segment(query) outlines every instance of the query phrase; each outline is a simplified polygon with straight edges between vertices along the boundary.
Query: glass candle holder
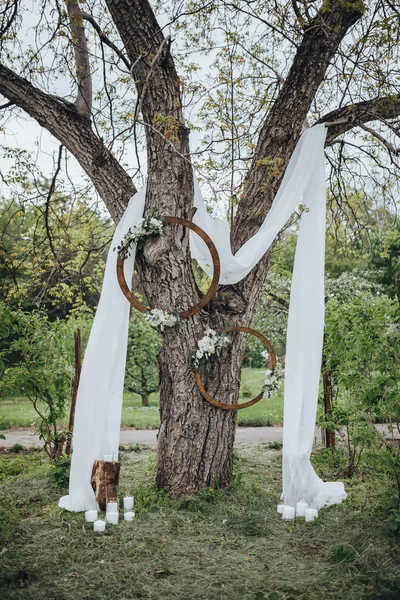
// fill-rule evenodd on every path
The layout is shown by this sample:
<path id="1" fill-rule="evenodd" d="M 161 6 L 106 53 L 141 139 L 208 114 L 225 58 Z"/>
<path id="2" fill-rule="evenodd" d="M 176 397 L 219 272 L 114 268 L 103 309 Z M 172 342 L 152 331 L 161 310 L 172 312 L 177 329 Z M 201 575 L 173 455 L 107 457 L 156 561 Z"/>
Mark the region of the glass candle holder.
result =
<path id="1" fill-rule="evenodd" d="M 135 512 L 133 511 L 125 511 L 124 514 L 124 520 L 127 521 L 133 521 L 135 517 Z"/>
<path id="2" fill-rule="evenodd" d="M 106 524 L 104 520 L 95 520 L 93 524 L 93 528 L 95 532 L 104 532 L 105 530 Z"/>
<path id="3" fill-rule="evenodd" d="M 94 509 L 92 510 L 85 511 L 85 520 L 88 522 L 95 522 L 98 518 L 98 511 Z"/>
<path id="4" fill-rule="evenodd" d="M 118 486 L 114 485 L 107 485 L 106 488 L 106 513 L 110 512 L 114 512 L 118 513 L 119 508 L 118 497 Z"/>

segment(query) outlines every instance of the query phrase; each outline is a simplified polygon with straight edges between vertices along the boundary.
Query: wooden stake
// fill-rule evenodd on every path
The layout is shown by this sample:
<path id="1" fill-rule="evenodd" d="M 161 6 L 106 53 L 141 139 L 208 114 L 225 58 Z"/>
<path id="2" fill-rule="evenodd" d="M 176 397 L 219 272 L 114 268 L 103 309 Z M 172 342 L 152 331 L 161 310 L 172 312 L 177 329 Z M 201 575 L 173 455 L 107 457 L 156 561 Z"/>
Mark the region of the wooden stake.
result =
<path id="1" fill-rule="evenodd" d="M 68 429 L 70 433 L 70 437 L 68 439 L 66 447 L 66 455 L 70 457 L 72 441 L 72 437 L 74 426 L 76 403 L 78 388 L 80 379 L 81 369 L 81 332 L 78 327 L 75 337 L 75 373 L 72 391 L 72 399 L 71 404 L 69 424 Z"/>

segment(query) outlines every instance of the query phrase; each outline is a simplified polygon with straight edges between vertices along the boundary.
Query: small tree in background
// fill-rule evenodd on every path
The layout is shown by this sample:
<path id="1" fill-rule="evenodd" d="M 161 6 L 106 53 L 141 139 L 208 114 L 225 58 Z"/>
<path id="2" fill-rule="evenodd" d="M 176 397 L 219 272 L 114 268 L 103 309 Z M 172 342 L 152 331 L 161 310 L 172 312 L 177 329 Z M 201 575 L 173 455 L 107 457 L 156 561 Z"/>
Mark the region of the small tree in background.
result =
<path id="1" fill-rule="evenodd" d="M 336 427 L 346 428 L 349 459 L 346 473 L 350 476 L 357 467 L 362 453 L 368 448 L 380 451 L 380 462 L 395 480 L 397 489 L 397 503 L 400 504 L 400 448 L 392 435 L 382 434 L 374 423 L 378 422 L 389 424 L 389 432 L 400 432 L 400 408 L 399 404 L 400 382 L 400 311 L 398 302 L 383 295 L 375 295 L 370 292 L 364 292 L 359 296 L 348 297 L 343 301 L 333 297 L 327 304 L 325 339 L 325 358 L 331 375 L 335 399 L 333 406 L 332 419 Z"/>
<path id="2" fill-rule="evenodd" d="M 136 314 L 134 321 L 130 323 L 128 337 L 128 347 L 125 382 L 125 389 L 140 395 L 142 400 L 142 406 L 148 407 L 149 402 L 149 395 L 159 390 L 159 379 L 156 361 L 158 353 L 161 347 L 161 340 L 160 336 L 147 322 L 141 314 Z"/>
<path id="3" fill-rule="evenodd" d="M 20 394 L 26 396 L 32 404 L 38 416 L 36 422 L 36 431 L 43 442 L 45 450 L 52 462 L 61 456 L 68 433 L 58 425 L 65 419 L 70 399 L 73 370 L 71 358 L 66 341 L 71 334 L 68 324 L 58 321 L 50 322 L 45 314 L 39 311 L 27 313 L 18 310 L 13 312 L 14 330 L 18 333 L 7 349 L 2 351 L 0 357 L 6 366 L 0 386 L 1 391 L 11 394 Z"/>
<path id="4" fill-rule="evenodd" d="M 385 287 L 388 295 L 397 297 L 400 303 L 400 222 L 396 225 L 381 232 L 373 241 L 370 256 L 371 273 L 377 281 Z"/>

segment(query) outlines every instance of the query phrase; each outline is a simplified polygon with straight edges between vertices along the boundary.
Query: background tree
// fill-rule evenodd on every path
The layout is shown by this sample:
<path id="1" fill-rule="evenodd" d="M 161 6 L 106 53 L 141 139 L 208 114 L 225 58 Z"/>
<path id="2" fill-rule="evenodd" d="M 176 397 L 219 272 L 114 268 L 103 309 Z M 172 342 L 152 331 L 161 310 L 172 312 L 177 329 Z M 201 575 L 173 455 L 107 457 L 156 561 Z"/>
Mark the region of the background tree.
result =
<path id="1" fill-rule="evenodd" d="M 135 314 L 134 322 L 130 323 L 128 337 L 128 347 L 125 382 L 125 389 L 140 395 L 142 400 L 142 406 L 147 407 L 149 404 L 149 398 L 150 394 L 158 391 L 159 387 L 159 381 L 156 361 L 158 352 L 161 346 L 161 341 L 160 336 L 147 322 L 141 314 Z"/>
<path id="2" fill-rule="evenodd" d="M 397 74 L 399 51 L 399 12 L 394 3 L 377 0 L 366 5 L 360 0 L 283 1 L 265 0 L 230 2 L 175 2 L 150 5 L 148 0 L 129 0 L 38 2 L 30 15 L 17 0 L 6 0 L 0 18 L 1 49 L 0 82 L 5 118 L 23 111 L 45 128 L 75 157 L 104 201 L 113 219 L 118 220 L 136 189 L 132 176 L 137 176 L 145 146 L 147 179 L 146 209 L 158 208 L 161 214 L 190 217 L 193 200 L 193 163 L 201 172 L 210 190 L 225 193 L 232 225 L 231 241 L 234 252 L 257 231 L 272 203 L 293 150 L 306 123 L 329 123 L 328 137 L 331 189 L 342 214 L 347 214 L 346 201 L 349 190 L 365 188 L 359 181 L 369 176 L 371 190 L 378 181 L 390 200 L 397 166 L 397 122 L 400 109 Z M 158 485 L 175 494 L 194 492 L 218 480 L 221 486 L 231 481 L 236 416 L 207 405 L 197 391 L 187 357 L 208 325 L 218 330 L 226 324 L 250 325 L 269 265 L 269 252 L 238 285 L 223 287 L 206 309 L 175 331 L 165 331 L 159 357 L 161 425 L 158 440 Z M 188 232 L 171 226 L 160 240 L 149 243 L 137 260 L 137 270 L 146 296 L 153 307 L 178 311 L 197 302 L 199 294 L 191 268 Z M 231 403 L 237 402 L 245 339 L 238 333 L 213 369 L 209 392 Z M 210 65 L 209 76 L 201 79 L 189 55 L 195 50 Z M 204 135 L 190 154 L 189 129 L 200 128 Z M 35 40 L 26 47 L 23 34 L 36 18 Z M 129 143 L 136 160 L 127 165 Z M 365 156 L 369 156 L 369 168 L 365 169 Z"/>
<path id="3" fill-rule="evenodd" d="M 55 460 L 61 456 L 68 434 L 59 424 L 65 418 L 70 401 L 73 367 L 67 341 L 70 333 L 69 323 L 57 321 L 50 322 L 45 314 L 39 311 L 28 313 L 18 310 L 9 313 L 0 302 L 0 330 L 7 329 L 12 320 L 14 337 L 8 348 L 0 352 L 0 361 L 5 366 L 0 385 L 0 393 L 15 394 L 22 394 L 28 398 L 37 414 L 36 431 L 43 442 L 45 450 L 51 460 Z"/>
<path id="4" fill-rule="evenodd" d="M 20 305 L 26 310 L 37 308 L 46 310 L 50 318 L 65 317 L 71 310 L 75 310 L 84 305 L 92 309 L 98 304 L 105 265 L 105 253 L 112 236 L 113 224 L 102 215 L 94 203 L 90 203 L 85 195 L 75 197 L 63 194 L 61 188 L 52 197 L 51 203 L 47 201 L 50 185 L 45 181 L 40 184 L 39 191 L 31 188 L 26 191 L 25 199 L 20 196 L 0 199 L 0 230 L 1 234 L 0 257 L 0 281 L 1 297 L 10 305 Z"/>

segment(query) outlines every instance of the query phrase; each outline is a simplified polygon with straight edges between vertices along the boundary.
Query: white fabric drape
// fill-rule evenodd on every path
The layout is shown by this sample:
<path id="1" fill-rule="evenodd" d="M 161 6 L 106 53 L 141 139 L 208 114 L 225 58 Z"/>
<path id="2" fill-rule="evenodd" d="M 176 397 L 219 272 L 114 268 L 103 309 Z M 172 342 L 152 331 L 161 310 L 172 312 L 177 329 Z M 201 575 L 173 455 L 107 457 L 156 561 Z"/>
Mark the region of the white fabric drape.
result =
<path id="1" fill-rule="evenodd" d="M 130 305 L 121 291 L 116 276 L 116 266 L 117 254 L 113 250 L 120 242 L 131 225 L 138 221 L 143 215 L 146 191 L 144 187 L 131 199 L 125 212 L 116 229 L 108 254 L 101 296 L 85 353 L 77 397 L 69 491 L 69 495 L 62 497 L 59 502 L 59 506 L 71 511 L 80 511 L 98 508 L 90 482 L 90 478 L 94 460 L 103 458 L 103 454 L 113 454 L 114 460 L 118 460 L 118 453 L 127 346 Z M 135 251 L 130 257 L 124 261 L 124 270 L 127 282 L 131 282 Z"/>
<path id="2" fill-rule="evenodd" d="M 324 167 L 324 147 L 326 128 L 322 125 L 306 130 L 300 139 L 291 158 L 278 193 L 264 222 L 255 236 L 245 243 L 234 256 L 231 251 L 229 224 L 223 219 L 214 220 L 208 215 L 196 180 L 194 205 L 198 208 L 193 220 L 210 236 L 217 248 L 221 263 L 220 284 L 234 284 L 244 278 L 263 256 L 300 202 L 309 208 L 301 217 L 292 284 L 287 339 L 285 378 L 283 465 L 283 494 L 285 504 L 295 506 L 296 502 L 302 500 L 317 508 L 341 501 L 346 496 L 342 483 L 324 483 L 316 474 L 310 462 L 319 386 L 324 317 L 325 180 Z M 85 356 L 79 388 L 73 445 L 74 450 L 71 471 L 70 494 L 60 500 L 60 506 L 75 511 L 91 508 L 96 505 L 89 481 L 93 460 L 112 450 L 117 458 L 129 317 L 129 305 L 119 288 L 116 276 L 116 255 L 110 249 L 101 298 Z M 113 238 L 112 247 L 118 244 L 129 227 L 142 217 L 144 207 L 145 191 L 141 190 L 130 202 Z M 208 248 L 198 236 L 192 235 L 191 240 L 191 253 L 206 273 L 212 277 L 212 261 Z M 131 279 L 133 260 L 133 256 L 125 264 L 127 282 Z"/>
<path id="3" fill-rule="evenodd" d="M 286 352 L 284 394 L 283 463 L 283 497 L 285 505 L 296 506 L 297 501 L 304 501 L 316 508 L 342 501 L 347 496 L 341 482 L 325 483 L 317 476 L 310 462 L 310 458 L 314 435 L 320 376 L 324 321 L 325 208 L 326 200 L 324 158 L 325 126 L 319 125 L 305 131 L 299 141 L 289 163 L 279 190 L 268 214 L 258 232 L 233 255 L 231 250 L 229 225 L 224 219 L 214 220 L 207 213 L 197 184 L 195 188 L 195 205 L 198 209 L 194 217 L 194 222 L 206 231 L 216 245 L 221 261 L 220 284 L 235 284 L 246 276 L 263 256 L 298 205 L 302 202 L 308 209 L 301 215 L 291 290 Z M 212 261 L 207 247 L 198 236 L 191 236 L 191 253 L 208 275 L 212 277 Z"/>

